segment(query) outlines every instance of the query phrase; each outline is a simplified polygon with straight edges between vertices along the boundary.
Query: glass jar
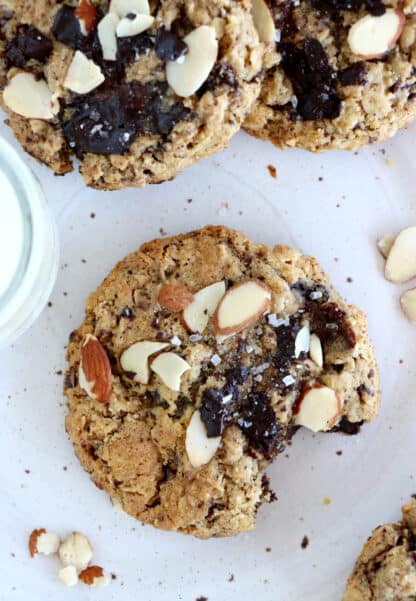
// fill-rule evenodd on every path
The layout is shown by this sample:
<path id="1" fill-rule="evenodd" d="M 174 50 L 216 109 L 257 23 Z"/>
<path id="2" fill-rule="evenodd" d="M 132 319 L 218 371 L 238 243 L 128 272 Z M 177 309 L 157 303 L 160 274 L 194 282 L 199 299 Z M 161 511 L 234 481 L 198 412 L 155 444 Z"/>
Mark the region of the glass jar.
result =
<path id="1" fill-rule="evenodd" d="M 4 139 L 0 138 L 0 348 L 7 346 L 30 327 L 43 309 L 49 297 L 56 279 L 59 259 L 59 249 L 56 225 L 48 209 L 42 189 L 34 174 L 16 152 Z"/>

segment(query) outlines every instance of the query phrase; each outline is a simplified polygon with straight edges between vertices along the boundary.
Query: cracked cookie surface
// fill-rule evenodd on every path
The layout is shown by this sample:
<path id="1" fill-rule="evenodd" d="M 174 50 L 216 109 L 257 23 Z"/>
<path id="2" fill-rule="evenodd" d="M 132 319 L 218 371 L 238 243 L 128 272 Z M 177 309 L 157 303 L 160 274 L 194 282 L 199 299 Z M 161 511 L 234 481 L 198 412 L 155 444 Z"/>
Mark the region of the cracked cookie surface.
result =
<path id="1" fill-rule="evenodd" d="M 32 73 L 49 87 L 55 102 L 59 101 L 59 112 L 48 120 L 32 119 L 15 112 L 2 101 L 2 106 L 9 115 L 8 122 L 24 149 L 60 175 L 72 171 L 74 154 L 81 162 L 81 172 L 87 185 L 98 189 L 111 190 L 162 182 L 173 178 L 182 170 L 195 162 L 224 148 L 239 129 L 260 89 L 258 74 L 261 70 L 263 51 L 251 18 L 249 0 L 182 0 L 150 1 L 150 8 L 153 24 L 140 34 L 117 38 L 115 60 L 104 59 L 99 27 L 109 9 L 107 0 L 55 1 L 1 0 L 0 5 L 0 74 L 3 90 L 17 73 Z M 213 30 L 218 44 L 217 57 L 211 70 L 196 92 L 186 97 L 178 97 L 167 81 L 167 65 L 178 60 L 184 60 L 190 50 L 184 40 L 188 34 L 203 26 Z M 82 53 L 100 69 L 105 81 L 87 93 L 76 93 L 65 87 L 67 73 L 76 53 Z M 87 35 L 83 33 L 77 10 L 84 4 L 93 9 L 94 18 Z M 201 68 L 198 55 L 194 61 Z"/>
<path id="2" fill-rule="evenodd" d="M 342 601 L 412 601 L 416 596 L 416 501 L 413 497 L 410 502 L 402 508 L 402 521 L 377 527 L 371 534 L 355 564 L 354 570 L 348 582 L 344 596 Z"/>
<path id="3" fill-rule="evenodd" d="M 376 416 L 379 404 L 378 372 L 363 313 L 341 299 L 315 260 L 285 246 L 271 248 L 253 243 L 242 234 L 226 228 L 210 226 L 195 232 L 149 242 L 117 264 L 95 293 L 87 300 L 85 322 L 70 335 L 65 391 L 68 401 L 67 430 L 81 464 L 90 473 L 92 480 L 128 513 L 142 521 L 166 530 L 174 530 L 203 538 L 231 535 L 254 528 L 258 506 L 274 499 L 264 472 L 268 464 L 283 450 L 298 428 L 299 407 L 310 391 L 325 391 L 331 391 L 341 405 L 322 429 L 353 434 Z M 322 361 L 309 342 L 314 337 L 321 342 Z M 97 386 L 97 364 L 106 372 L 106 381 Z M 99 352 L 87 361 L 89 345 Z M 227 325 L 227 336 L 217 333 Z M 209 286 L 211 303 L 206 301 Z M 212 290 L 218 294 L 213 304 Z"/>
<path id="4" fill-rule="evenodd" d="M 270 46 L 265 58 L 265 75 L 260 96 L 245 123 L 246 130 L 253 135 L 269 140 L 281 148 L 298 147 L 313 151 L 333 149 L 353 149 L 388 139 L 416 118 L 416 0 L 394 0 L 383 3 L 379 0 L 317 0 L 285 1 L 267 0 L 275 22 L 278 42 Z M 399 9 L 406 18 L 402 33 L 394 46 L 381 57 L 370 60 L 363 59 L 353 53 L 348 42 L 348 34 L 352 25 L 366 15 L 382 15 L 386 9 Z"/>

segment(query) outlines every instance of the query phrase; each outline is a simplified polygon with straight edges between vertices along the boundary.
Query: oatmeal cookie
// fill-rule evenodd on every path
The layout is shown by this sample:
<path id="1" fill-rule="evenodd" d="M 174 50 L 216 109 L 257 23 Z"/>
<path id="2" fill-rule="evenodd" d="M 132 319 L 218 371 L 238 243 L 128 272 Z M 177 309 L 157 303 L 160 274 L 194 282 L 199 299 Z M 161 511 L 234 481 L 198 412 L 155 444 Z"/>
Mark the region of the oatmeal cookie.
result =
<path id="1" fill-rule="evenodd" d="M 410 0 L 321 0 L 267 0 L 274 21 L 277 41 L 269 46 L 265 61 L 265 76 L 261 93 L 245 123 L 245 127 L 250 134 L 269 140 L 281 148 L 298 147 L 313 151 L 322 151 L 332 149 L 354 149 L 387 139 L 416 119 L 416 0 Z"/>
<path id="2" fill-rule="evenodd" d="M 185 167 L 224 148 L 239 129 L 260 89 L 259 73 L 261 69 L 264 45 L 260 43 L 251 17 L 249 0 L 149 0 L 80 0 L 37 0 L 0 0 L 0 74 L 3 91 L 2 106 L 9 115 L 8 122 L 24 149 L 61 175 L 73 169 L 72 156 L 76 156 L 81 162 L 81 172 L 87 185 L 98 189 L 111 190 L 162 182 L 173 178 Z"/>
<path id="3" fill-rule="evenodd" d="M 199 231 L 147 243 L 118 264 L 87 302 L 85 321 L 70 337 L 65 392 L 68 400 L 67 431 L 80 461 L 98 487 L 106 491 L 117 505 L 139 520 L 165 530 L 175 530 L 202 538 L 231 535 L 254 528 L 258 506 L 274 498 L 264 471 L 302 425 L 316 431 L 329 431 L 356 434 L 363 423 L 375 418 L 379 404 L 378 372 L 363 313 L 340 298 L 315 260 L 289 248 L 277 245 L 274 249 L 253 243 L 242 234 L 224 227 L 209 226 Z"/>
<path id="4" fill-rule="evenodd" d="M 400 522 L 377 527 L 372 533 L 356 562 L 353 573 L 348 581 L 343 601 L 411 601 L 416 598 L 416 566 L 415 562 L 416 546 L 416 501 L 413 497 L 409 504 L 402 508 L 403 517 Z"/>

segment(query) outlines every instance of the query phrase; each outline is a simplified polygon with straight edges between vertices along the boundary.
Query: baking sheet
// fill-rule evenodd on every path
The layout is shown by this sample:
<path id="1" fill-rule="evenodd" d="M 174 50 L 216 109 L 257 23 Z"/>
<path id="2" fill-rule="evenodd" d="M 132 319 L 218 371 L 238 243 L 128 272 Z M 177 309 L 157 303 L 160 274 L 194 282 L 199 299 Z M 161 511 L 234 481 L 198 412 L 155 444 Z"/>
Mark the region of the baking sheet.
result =
<path id="1" fill-rule="evenodd" d="M 0 353 L 0 601 L 90 600 L 193 601 L 204 596 L 210 601 L 252 600 L 265 601 L 334 601 L 341 598 L 345 582 L 360 548 L 374 526 L 399 517 L 399 507 L 416 489 L 414 478 L 416 399 L 416 330 L 401 313 L 398 299 L 403 288 L 387 283 L 382 276 L 383 261 L 376 250 L 376 238 L 416 222 L 415 160 L 414 151 L 415 127 L 398 135 L 392 142 L 356 153 L 334 152 L 318 156 L 299 151 L 279 151 L 271 145 L 238 133 L 227 150 L 191 168 L 172 182 L 142 190 L 105 193 L 85 189 L 78 174 L 56 179 L 47 169 L 27 159 L 41 181 L 58 224 L 61 240 L 61 265 L 51 302 L 35 325 L 12 347 Z M 150 238 L 192 230 L 209 223 L 223 224 L 240 229 L 257 242 L 291 244 L 318 258 L 343 296 L 367 311 L 381 371 L 383 395 L 380 417 L 357 437 L 299 432 L 285 456 L 280 456 L 268 472 L 279 500 L 259 511 L 257 531 L 230 539 L 201 541 L 178 534 L 161 532 L 114 511 L 107 496 L 96 488 L 78 464 L 64 430 L 65 407 L 61 391 L 67 335 L 82 321 L 85 299 L 118 260 Z M 92 590 L 82 585 L 70 590 L 57 581 L 58 559 L 28 558 L 27 536 L 34 527 L 46 527 L 64 535 L 77 528 L 87 534 L 94 547 L 94 561 L 116 576 L 107 589 Z M 0 125 L 0 132 L 17 147 L 7 126 Z M 272 178 L 266 165 L 276 166 L 277 178 Z M 310 544 L 303 550 L 300 543 L 306 534 Z"/>

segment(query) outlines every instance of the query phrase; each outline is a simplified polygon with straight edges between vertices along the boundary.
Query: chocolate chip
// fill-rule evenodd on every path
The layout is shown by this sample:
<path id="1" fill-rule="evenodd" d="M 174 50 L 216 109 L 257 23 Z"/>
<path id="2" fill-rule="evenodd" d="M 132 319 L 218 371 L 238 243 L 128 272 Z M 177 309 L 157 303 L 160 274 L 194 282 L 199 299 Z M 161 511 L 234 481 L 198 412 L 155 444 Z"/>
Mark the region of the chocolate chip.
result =
<path id="1" fill-rule="evenodd" d="M 363 421 L 355 422 L 350 422 L 347 417 L 343 416 L 340 422 L 334 430 L 350 435 L 357 435 L 360 431 Z"/>
<path id="2" fill-rule="evenodd" d="M 154 39 L 147 33 L 143 33 L 135 36 L 118 38 L 117 43 L 117 72 L 119 77 L 123 77 L 126 66 L 133 61 L 138 59 L 142 55 L 147 55 L 154 48 Z"/>
<path id="3" fill-rule="evenodd" d="M 339 116 L 341 111 L 341 101 L 337 94 L 335 84 L 337 75 L 330 65 L 325 50 L 318 40 L 308 37 L 303 40 L 300 46 L 290 43 L 279 44 L 282 55 L 282 67 L 292 84 L 297 101 L 295 112 L 305 120 L 333 119 Z"/>
<path id="4" fill-rule="evenodd" d="M 240 428 L 246 436 L 252 447 L 260 452 L 266 457 L 270 458 L 284 447 L 281 438 L 283 433 L 274 411 L 270 404 L 268 395 L 264 393 L 260 392 L 249 395 L 242 401 L 240 411 L 241 416 L 237 422 Z"/>
<path id="5" fill-rule="evenodd" d="M 358 85 L 364 85 L 366 82 L 367 69 L 366 68 L 365 63 L 360 61 L 338 72 L 338 79 L 342 86 Z"/>
<path id="6" fill-rule="evenodd" d="M 9 63 L 17 67 L 22 68 L 26 65 L 26 62 L 32 59 L 44 64 L 48 59 L 53 49 L 53 43 L 37 29 L 29 25 L 23 25 L 18 28 L 15 36 L 6 49 L 5 56 Z"/>
<path id="7" fill-rule="evenodd" d="M 86 46 L 88 38 L 82 34 L 80 23 L 75 14 L 75 9 L 65 4 L 58 12 L 55 17 L 52 29 L 53 34 L 58 41 L 75 50 L 84 50 Z"/>
<path id="8" fill-rule="evenodd" d="M 213 389 L 206 389 L 202 395 L 202 402 L 200 410 L 201 418 L 205 425 L 208 437 L 218 437 L 223 433 L 226 419 L 227 408 L 223 401 L 224 393 L 220 390 L 212 388 Z"/>
<path id="9" fill-rule="evenodd" d="M 175 35 L 173 32 L 168 30 L 163 26 L 157 30 L 155 42 L 155 51 L 158 58 L 164 61 L 174 61 L 183 56 L 188 52 L 188 47 L 186 43 Z"/>
<path id="10" fill-rule="evenodd" d="M 218 63 L 212 70 L 207 79 L 202 86 L 197 92 L 198 97 L 202 97 L 207 91 L 213 91 L 217 88 L 223 85 L 226 85 L 236 93 L 239 89 L 239 83 L 234 70 L 228 63 Z"/>
<path id="11" fill-rule="evenodd" d="M 106 155 L 111 154 L 123 154 L 128 152 L 135 139 L 141 135 L 168 135 L 177 122 L 187 118 L 190 112 L 183 104 L 174 100 L 172 96 L 168 96 L 168 87 L 166 83 L 157 82 L 144 84 L 135 81 L 122 84 L 115 89 L 107 88 L 92 94 L 75 98 L 70 106 L 73 110 L 72 116 L 63 123 L 63 131 L 69 146 L 79 157 L 88 152 Z"/>

